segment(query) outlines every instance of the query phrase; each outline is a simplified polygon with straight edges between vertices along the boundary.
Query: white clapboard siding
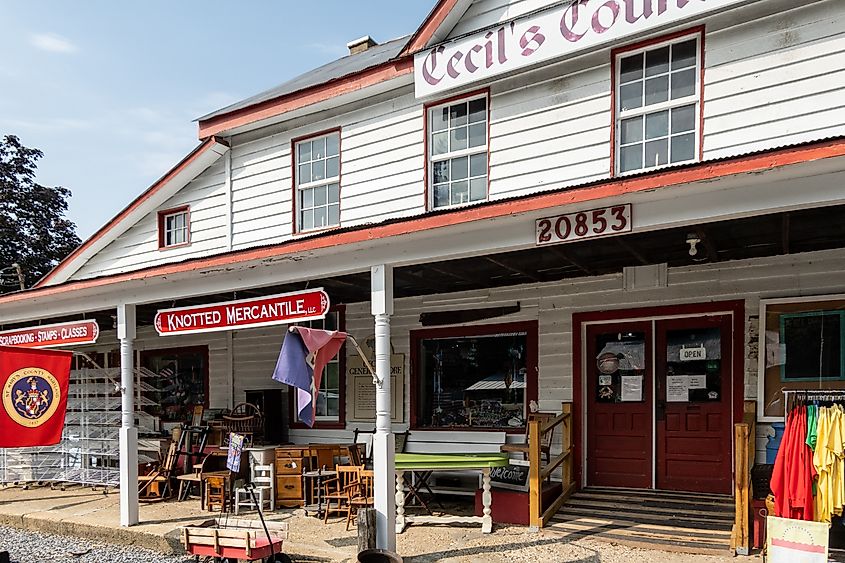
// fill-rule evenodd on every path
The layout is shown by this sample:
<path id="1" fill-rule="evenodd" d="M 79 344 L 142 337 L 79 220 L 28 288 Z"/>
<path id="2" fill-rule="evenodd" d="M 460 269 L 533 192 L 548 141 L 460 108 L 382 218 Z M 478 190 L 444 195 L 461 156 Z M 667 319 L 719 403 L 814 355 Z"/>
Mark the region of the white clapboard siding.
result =
<path id="1" fill-rule="evenodd" d="M 234 403 L 245 401 L 245 391 L 276 388 L 281 387 L 286 394 L 289 387 L 271 379 L 279 354 L 287 326 L 272 327 L 243 330 L 234 332 L 232 340 L 233 344 L 234 384 Z"/>
<path id="2" fill-rule="evenodd" d="M 454 29 L 449 33 L 448 37 L 456 37 L 491 26 L 500 22 L 508 21 L 533 11 L 549 6 L 561 3 L 554 0 L 474 0 Z"/>

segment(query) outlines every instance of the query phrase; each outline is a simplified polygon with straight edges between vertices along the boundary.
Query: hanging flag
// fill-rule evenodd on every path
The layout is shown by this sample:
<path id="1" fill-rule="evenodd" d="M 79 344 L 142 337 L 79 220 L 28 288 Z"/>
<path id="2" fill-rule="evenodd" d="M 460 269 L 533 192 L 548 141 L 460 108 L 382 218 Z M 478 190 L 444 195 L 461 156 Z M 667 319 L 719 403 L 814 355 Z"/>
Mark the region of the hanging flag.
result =
<path id="1" fill-rule="evenodd" d="M 277 381 L 290 385 L 297 389 L 297 410 L 299 420 L 312 428 L 316 409 L 316 401 L 324 368 L 336 355 L 346 340 L 347 334 L 339 331 L 330 331 L 291 326 L 284 339 L 281 350 L 272 378 Z"/>
<path id="2" fill-rule="evenodd" d="M 39 350 L 0 346 L 0 383 L 2 391 L 2 408 L 0 412 L 0 447 L 22 447 L 54 445 L 60 442 L 65 419 L 72 353 L 63 351 Z"/>

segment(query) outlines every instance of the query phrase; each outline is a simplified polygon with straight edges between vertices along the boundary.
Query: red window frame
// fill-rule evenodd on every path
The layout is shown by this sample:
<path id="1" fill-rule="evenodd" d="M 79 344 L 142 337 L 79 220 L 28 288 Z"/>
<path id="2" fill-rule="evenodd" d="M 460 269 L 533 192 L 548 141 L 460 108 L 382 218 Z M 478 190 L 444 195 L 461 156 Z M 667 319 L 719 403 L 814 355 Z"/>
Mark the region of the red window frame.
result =
<path id="1" fill-rule="evenodd" d="M 539 360 L 538 321 L 521 321 L 517 322 L 450 327 L 415 330 L 410 332 L 411 349 L 410 354 L 410 430 L 441 431 L 504 432 L 515 434 L 525 434 L 525 427 L 509 428 L 443 427 L 420 427 L 417 420 L 418 392 L 420 373 L 420 347 L 423 339 L 480 336 L 502 333 L 526 332 L 526 342 L 526 408 L 533 401 L 538 401 L 538 364 Z"/>
<path id="2" fill-rule="evenodd" d="M 342 217 L 343 177 L 343 152 L 342 129 L 340 126 L 333 128 L 324 130 L 311 134 L 305 135 L 291 139 L 290 151 L 291 157 L 291 178 L 292 200 L 292 235 L 309 235 L 326 231 L 340 228 L 343 223 Z M 317 229 L 312 229 L 305 231 L 301 231 L 298 224 L 298 200 L 297 177 L 298 165 L 296 148 L 298 143 L 329 135 L 335 133 L 338 135 L 338 203 L 339 207 L 338 218 L 338 224 Z"/>
<path id="3" fill-rule="evenodd" d="M 338 422 L 314 420 L 316 421 L 311 429 L 346 429 L 346 345 L 345 342 L 338 353 L 339 359 L 339 401 Z M 289 428 L 293 429 L 310 429 L 304 423 L 298 421 L 295 402 L 294 400 L 295 394 L 289 386 L 288 389 L 288 407 Z M 332 306 L 329 311 L 338 314 L 338 330 L 342 332 L 346 332 L 346 306 L 342 304 Z"/>
<path id="4" fill-rule="evenodd" d="M 491 106 L 490 91 L 488 87 L 426 103 L 423 106 L 424 159 L 424 187 L 425 209 L 429 211 L 435 210 L 442 211 L 462 208 L 472 204 L 453 205 L 435 208 L 433 204 L 432 190 L 429 184 L 431 163 L 429 151 L 429 109 L 450 104 L 462 100 L 484 96 L 486 100 L 487 116 L 486 120 L 487 130 L 486 135 L 487 155 L 487 180 L 486 191 L 487 197 L 484 201 L 490 201 L 490 126 Z M 481 201 L 471 203 L 483 203 Z"/>
<path id="5" fill-rule="evenodd" d="M 699 43 L 699 95 L 698 152 L 698 158 L 683 164 L 691 164 L 703 161 L 704 135 L 704 107 L 705 44 L 706 34 L 704 25 L 700 25 L 613 49 L 610 56 L 611 82 L 611 120 L 610 143 L 610 177 L 618 176 L 617 167 L 617 63 L 619 58 L 629 52 L 647 48 L 661 43 L 674 41 L 689 36 L 698 35 Z M 642 169 L 627 174 L 647 173 L 664 169 L 672 165 Z"/>
<path id="6" fill-rule="evenodd" d="M 189 204 L 158 211 L 157 221 L 158 227 L 158 246 L 159 250 L 178 248 L 191 245 L 191 217 Z M 166 217 L 182 213 L 185 213 L 186 219 L 186 242 L 177 244 L 171 245 L 165 245 L 165 227 Z"/>

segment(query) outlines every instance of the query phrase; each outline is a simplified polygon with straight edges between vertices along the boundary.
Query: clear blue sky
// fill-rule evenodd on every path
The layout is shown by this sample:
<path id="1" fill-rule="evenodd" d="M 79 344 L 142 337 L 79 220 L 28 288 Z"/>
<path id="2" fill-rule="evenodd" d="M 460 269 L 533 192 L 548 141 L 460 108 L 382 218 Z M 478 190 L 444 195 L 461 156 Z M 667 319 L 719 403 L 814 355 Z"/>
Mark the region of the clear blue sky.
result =
<path id="1" fill-rule="evenodd" d="M 346 54 L 346 42 L 367 34 L 381 42 L 413 32 L 434 5 L 436 0 L 317 0 L 309 2 L 193 0 L 128 2 L 109 0 L 77 2 L 0 0 L 0 135 L 16 134 L 26 145 L 44 150 L 37 177 L 41 184 L 66 186 L 73 191 L 69 215 L 84 240 L 192 149 L 198 143 L 195 118 L 275 85 Z"/>

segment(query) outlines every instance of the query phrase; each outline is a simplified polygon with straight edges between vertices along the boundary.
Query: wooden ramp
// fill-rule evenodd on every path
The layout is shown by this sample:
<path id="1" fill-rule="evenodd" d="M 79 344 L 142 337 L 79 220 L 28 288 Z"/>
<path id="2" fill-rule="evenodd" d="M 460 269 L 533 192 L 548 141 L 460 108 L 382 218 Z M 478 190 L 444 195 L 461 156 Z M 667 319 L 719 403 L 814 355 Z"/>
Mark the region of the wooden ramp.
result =
<path id="1" fill-rule="evenodd" d="M 550 522 L 546 530 L 581 537 L 588 537 L 625 545 L 676 552 L 721 555 L 729 554 L 731 530 L 734 518 L 734 502 L 731 496 L 646 490 L 606 488 L 589 488 L 573 495 Z"/>

